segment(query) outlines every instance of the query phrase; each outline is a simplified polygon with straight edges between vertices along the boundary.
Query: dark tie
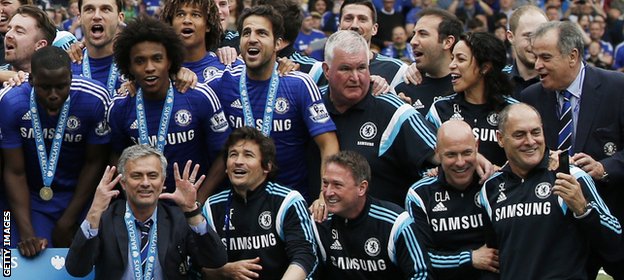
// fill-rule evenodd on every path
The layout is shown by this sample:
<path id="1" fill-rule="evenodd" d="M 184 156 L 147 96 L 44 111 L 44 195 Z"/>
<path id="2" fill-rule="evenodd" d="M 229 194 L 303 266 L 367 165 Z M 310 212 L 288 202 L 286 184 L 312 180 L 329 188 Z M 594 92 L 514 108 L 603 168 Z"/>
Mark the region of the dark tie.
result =
<path id="1" fill-rule="evenodd" d="M 572 95 L 569 91 L 565 90 L 559 93 L 563 96 L 564 100 L 561 107 L 560 116 L 560 130 L 558 136 L 558 150 L 564 150 L 570 148 L 572 143 L 573 121 L 572 115 L 572 111 L 570 99 Z M 571 149 L 568 153 L 572 153 Z"/>
<path id="2" fill-rule="evenodd" d="M 139 222 L 141 221 L 136 220 L 136 224 L 139 229 L 141 233 L 141 254 L 142 266 L 144 270 L 147 259 L 149 240 L 149 235 L 150 229 L 153 223 L 153 220 L 149 219 L 146 223 Z"/>

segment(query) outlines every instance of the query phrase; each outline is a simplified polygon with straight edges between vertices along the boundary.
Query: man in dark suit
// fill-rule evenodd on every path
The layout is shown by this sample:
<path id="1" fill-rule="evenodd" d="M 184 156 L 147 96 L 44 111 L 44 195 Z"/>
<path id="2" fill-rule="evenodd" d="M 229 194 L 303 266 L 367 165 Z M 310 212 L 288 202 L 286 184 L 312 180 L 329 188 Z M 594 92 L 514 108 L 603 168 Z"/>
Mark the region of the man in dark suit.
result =
<path id="1" fill-rule="evenodd" d="M 542 116 L 547 146 L 552 150 L 561 150 L 570 149 L 571 163 L 579 167 L 589 174 L 597 184 L 598 190 L 615 216 L 622 221 L 624 217 L 624 190 L 619 186 L 624 180 L 624 124 L 624 97 L 620 94 L 624 86 L 624 74 L 606 71 L 586 65 L 582 60 L 584 48 L 581 31 L 571 22 L 549 22 L 541 25 L 535 32 L 532 39 L 532 50 L 536 57 L 535 68 L 539 74 L 540 82 L 529 87 L 522 92 L 520 100 L 534 106 Z M 609 265 L 605 265 L 606 270 L 617 279 L 624 277 L 621 267 L 616 266 L 613 271 L 609 271 Z M 594 272 L 590 271 L 590 279 L 596 278 Z"/>
<path id="2" fill-rule="evenodd" d="M 201 213 L 201 207 L 196 202 L 196 190 L 205 178 L 204 174 L 195 182 L 199 168 L 196 164 L 191 173 L 191 161 L 187 162 L 181 177 L 177 163 L 173 163 L 176 188 L 174 193 L 161 193 L 164 186 L 167 162 L 162 153 L 147 145 L 136 145 L 125 149 L 119 160 L 118 168 L 120 174 L 115 177 L 115 167 L 107 167 L 105 172 L 97 188 L 93 202 L 85 220 L 76 235 L 67 256 L 66 267 L 71 275 L 81 277 L 88 275 L 95 265 L 95 279 L 145 279 L 173 279 L 185 278 L 189 268 L 188 256 L 194 265 L 214 268 L 222 266 L 226 263 L 226 252 L 218 236 L 207 224 L 205 217 Z M 120 193 L 112 188 L 120 181 L 127 200 L 118 200 L 110 203 L 111 199 Z M 158 198 L 171 199 L 177 206 L 160 202 Z"/>

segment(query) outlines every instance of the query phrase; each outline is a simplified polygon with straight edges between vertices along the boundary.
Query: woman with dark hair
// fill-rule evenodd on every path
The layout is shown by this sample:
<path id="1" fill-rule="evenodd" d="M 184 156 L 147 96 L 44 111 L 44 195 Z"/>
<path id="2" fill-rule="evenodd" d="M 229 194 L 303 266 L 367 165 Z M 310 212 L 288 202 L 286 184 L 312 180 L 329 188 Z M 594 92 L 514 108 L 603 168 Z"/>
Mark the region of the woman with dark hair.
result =
<path id="1" fill-rule="evenodd" d="M 506 160 L 504 152 L 497 142 L 496 132 L 498 123 L 498 113 L 507 105 L 519 102 L 511 97 L 512 86 L 507 77 L 502 71 L 506 64 L 506 54 L 504 44 L 492 34 L 487 32 L 476 32 L 462 35 L 453 48 L 453 59 L 449 66 L 451 74 L 453 87 L 455 94 L 440 99 L 431 106 L 426 118 L 437 127 L 449 119 L 460 119 L 468 123 L 473 129 L 473 133 L 479 142 L 479 152 L 494 164 L 501 166 Z"/>

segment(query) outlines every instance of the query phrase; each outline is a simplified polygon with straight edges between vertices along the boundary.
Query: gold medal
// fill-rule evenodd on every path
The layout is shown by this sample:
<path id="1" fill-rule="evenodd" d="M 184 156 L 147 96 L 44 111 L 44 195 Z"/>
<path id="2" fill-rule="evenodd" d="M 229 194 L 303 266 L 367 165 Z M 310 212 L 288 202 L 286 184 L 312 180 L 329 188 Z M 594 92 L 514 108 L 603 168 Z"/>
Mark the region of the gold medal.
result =
<path id="1" fill-rule="evenodd" d="M 52 199 L 53 197 L 53 191 L 50 187 L 46 186 L 45 185 L 42 189 L 41 187 L 39 194 L 41 199 L 45 200 L 43 201 L 48 201 Z"/>

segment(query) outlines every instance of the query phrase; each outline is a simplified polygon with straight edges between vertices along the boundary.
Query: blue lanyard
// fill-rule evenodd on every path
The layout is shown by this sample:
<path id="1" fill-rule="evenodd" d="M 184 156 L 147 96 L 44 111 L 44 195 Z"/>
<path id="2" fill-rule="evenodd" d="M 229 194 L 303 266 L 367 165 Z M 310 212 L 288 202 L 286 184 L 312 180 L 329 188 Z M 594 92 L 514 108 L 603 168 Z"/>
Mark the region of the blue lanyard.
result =
<path id="1" fill-rule="evenodd" d="M 58 119 L 50 152 L 50 157 L 47 156 L 41 124 L 40 118 L 38 113 L 37 104 L 35 100 L 35 92 L 33 87 L 30 94 L 30 101 L 31 123 L 34 131 L 34 135 L 43 182 L 45 187 L 50 187 L 54 177 L 62 144 L 67 119 L 70 106 L 70 96 L 65 100 Z"/>
<path id="2" fill-rule="evenodd" d="M 161 152 L 163 152 L 166 141 L 169 124 L 174 102 L 174 95 L 173 88 L 170 81 L 169 88 L 165 99 L 165 103 L 162 111 L 160 120 L 156 148 Z M 139 88 L 136 95 L 136 113 L 138 126 L 139 140 L 139 144 L 150 145 L 149 137 L 147 129 L 146 116 L 143 99 L 143 92 L 141 88 Z"/>
<path id="3" fill-rule="evenodd" d="M 115 90 L 116 82 L 118 78 L 118 70 L 115 62 L 113 62 L 110 67 L 107 84 L 107 88 L 110 98 L 114 96 L 116 92 Z M 86 48 L 83 53 L 82 73 L 84 77 L 88 78 L 92 78 L 89 60 Z"/>
<path id="4" fill-rule="evenodd" d="M 276 99 L 276 95 L 279 83 L 279 79 L 276 66 L 275 66 L 271 77 L 269 89 L 267 95 L 261 132 L 266 136 L 270 135 L 272 128 L 273 113 Z M 239 87 L 241 103 L 243 110 L 245 126 L 256 127 L 250 102 L 246 82 L 246 71 L 243 71 L 240 78 Z"/>
<path id="5" fill-rule="evenodd" d="M 124 219 L 128 235 L 128 249 L 130 250 L 132 261 L 129 265 L 132 265 L 132 271 L 134 279 L 149 280 L 153 279 L 154 264 L 157 259 L 157 212 L 154 216 L 154 225 L 150 228 L 149 239 L 149 246 L 145 270 L 143 271 L 141 260 L 140 235 L 136 227 L 135 218 L 131 211 L 127 202 L 126 203 L 126 209 Z"/>

